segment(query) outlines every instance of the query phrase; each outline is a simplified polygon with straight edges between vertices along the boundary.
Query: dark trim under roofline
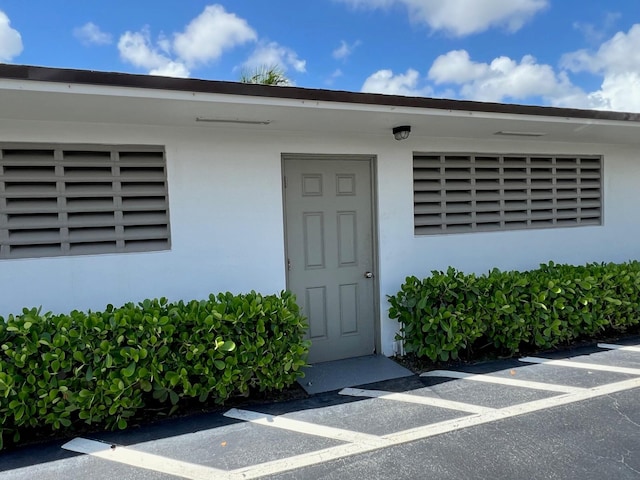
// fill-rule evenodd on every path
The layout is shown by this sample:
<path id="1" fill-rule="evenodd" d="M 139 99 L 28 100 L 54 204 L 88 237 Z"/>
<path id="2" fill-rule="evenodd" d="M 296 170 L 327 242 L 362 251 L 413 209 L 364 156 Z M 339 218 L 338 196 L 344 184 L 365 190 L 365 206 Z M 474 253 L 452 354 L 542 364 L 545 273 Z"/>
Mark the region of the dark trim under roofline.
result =
<path id="1" fill-rule="evenodd" d="M 5 64 L 0 64 L 0 79 L 6 79 L 117 87 L 143 88 L 148 89 L 234 95 L 300 100 L 431 109 L 476 112 L 603 120 L 640 122 L 640 113 L 621 112 L 497 103 L 377 94 L 294 87 L 271 86 L 222 81 L 176 78 L 136 74 Z"/>

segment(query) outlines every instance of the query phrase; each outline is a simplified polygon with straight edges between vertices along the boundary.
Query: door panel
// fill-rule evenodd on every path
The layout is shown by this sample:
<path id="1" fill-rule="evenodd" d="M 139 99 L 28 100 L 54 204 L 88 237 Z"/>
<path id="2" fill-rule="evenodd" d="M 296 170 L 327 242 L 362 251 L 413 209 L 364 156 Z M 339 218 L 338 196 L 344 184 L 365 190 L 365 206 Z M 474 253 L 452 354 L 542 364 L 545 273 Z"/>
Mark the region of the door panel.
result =
<path id="1" fill-rule="evenodd" d="M 309 358 L 309 362 L 319 362 L 370 354 L 375 350 L 375 328 L 374 279 L 365 277 L 365 272 L 373 271 L 373 234 L 371 176 L 371 164 L 369 159 L 321 160 L 287 159 L 283 162 L 286 181 L 285 193 L 286 233 L 288 264 L 288 288 L 294 292 L 309 324 L 308 337 L 312 342 Z"/>

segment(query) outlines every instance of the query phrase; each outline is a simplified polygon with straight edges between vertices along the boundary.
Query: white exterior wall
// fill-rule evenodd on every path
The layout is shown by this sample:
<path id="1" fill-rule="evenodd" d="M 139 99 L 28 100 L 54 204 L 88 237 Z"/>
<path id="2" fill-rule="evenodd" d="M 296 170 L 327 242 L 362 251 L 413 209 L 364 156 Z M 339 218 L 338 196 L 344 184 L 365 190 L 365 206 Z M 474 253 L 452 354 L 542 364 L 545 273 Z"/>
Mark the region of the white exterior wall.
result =
<path id="1" fill-rule="evenodd" d="M 505 269 L 529 269 L 549 260 L 578 264 L 593 261 L 623 261 L 640 257 L 640 188 L 640 163 L 632 147 L 555 143 L 514 139 L 485 141 L 411 136 L 407 141 L 397 142 L 390 136 L 363 136 L 356 138 L 279 132 L 270 127 L 225 127 L 210 125 L 188 128 L 8 121 L 0 120 L 0 142 L 104 143 L 165 145 L 167 157 L 172 250 L 159 252 L 11 260 L 0 261 L 0 316 L 18 312 L 25 306 L 39 306 L 59 313 L 73 309 L 102 309 L 106 305 L 163 296 L 173 299 L 202 298 L 221 291 L 274 293 L 286 288 L 281 171 L 281 153 L 303 153 L 368 154 L 376 156 L 378 239 L 378 271 L 382 352 L 390 356 L 397 325 L 387 318 L 386 295 L 395 293 L 407 275 L 427 276 L 431 270 L 444 270 L 450 265 L 464 271 L 482 273 L 494 267 Z M 412 155 L 413 151 L 561 154 L 604 154 L 604 226 L 416 237 L 413 233 Z"/>

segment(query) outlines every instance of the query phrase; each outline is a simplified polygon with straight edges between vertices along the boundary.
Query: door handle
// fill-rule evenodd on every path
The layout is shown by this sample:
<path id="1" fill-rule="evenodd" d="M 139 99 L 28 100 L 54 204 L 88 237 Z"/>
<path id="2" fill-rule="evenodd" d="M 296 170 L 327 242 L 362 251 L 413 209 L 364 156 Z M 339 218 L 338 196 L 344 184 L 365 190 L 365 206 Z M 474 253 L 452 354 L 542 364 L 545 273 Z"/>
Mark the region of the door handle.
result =
<path id="1" fill-rule="evenodd" d="M 374 277 L 372 276 L 374 276 L 372 272 L 367 271 L 367 272 L 364 273 L 364 277 L 369 279 Z"/>

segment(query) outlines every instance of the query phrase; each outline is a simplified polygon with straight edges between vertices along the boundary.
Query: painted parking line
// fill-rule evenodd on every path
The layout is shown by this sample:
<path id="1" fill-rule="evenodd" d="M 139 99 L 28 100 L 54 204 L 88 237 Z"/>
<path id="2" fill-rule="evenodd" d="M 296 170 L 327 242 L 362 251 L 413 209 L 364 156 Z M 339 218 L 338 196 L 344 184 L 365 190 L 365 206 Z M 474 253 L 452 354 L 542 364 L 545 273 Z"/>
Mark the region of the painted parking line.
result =
<path id="1" fill-rule="evenodd" d="M 443 377 L 468 380 L 471 381 L 517 387 L 562 393 L 574 393 L 584 390 L 584 388 L 561 385 L 522 380 L 511 378 L 498 377 L 487 374 L 474 374 L 462 372 L 442 370 L 436 370 L 423 373 L 419 376 L 424 377 Z"/>
<path id="2" fill-rule="evenodd" d="M 640 346 L 628 346 L 612 344 L 604 343 L 598 343 L 597 345 L 599 348 L 615 350 L 629 351 L 634 352 L 640 353 Z"/>
<path id="3" fill-rule="evenodd" d="M 542 364 L 555 366 L 559 366 L 584 369 L 596 371 L 603 371 L 634 375 L 640 375 L 640 369 L 605 365 L 579 362 L 570 360 L 558 360 L 535 357 L 524 357 L 518 360 L 527 363 Z"/>
<path id="4" fill-rule="evenodd" d="M 118 463 L 192 480 L 207 480 L 216 479 L 225 480 L 230 478 L 227 471 L 181 461 L 139 451 L 121 446 L 117 446 L 83 438 L 76 438 L 61 446 L 65 450 L 89 455 Z"/>
<path id="5" fill-rule="evenodd" d="M 291 419 L 238 409 L 228 410 L 226 416 L 267 426 L 340 440 L 346 443 L 337 446 L 258 464 L 227 471 L 181 461 L 141 452 L 129 447 L 112 447 L 107 444 L 79 438 L 65 444 L 63 448 L 132 466 L 172 475 L 191 480 L 218 479 L 222 480 L 251 479 L 298 469 L 427 438 L 462 429 L 532 413 L 633 389 L 640 388 L 640 377 L 580 390 L 499 409 L 489 409 L 482 407 L 484 411 L 463 417 L 409 429 L 381 436 L 365 434 Z M 535 359 L 543 361 L 534 363 L 564 362 L 579 368 L 589 368 L 594 365 L 544 359 Z M 412 397 L 416 395 L 400 394 Z M 388 398 L 383 396 L 375 398 Z"/>
<path id="6" fill-rule="evenodd" d="M 300 433 L 324 437 L 348 443 L 356 443 L 366 445 L 370 445 L 377 448 L 389 445 L 389 443 L 378 436 L 310 423 L 302 421 L 245 410 L 235 409 L 231 409 L 223 415 L 227 417 L 260 425 L 272 427 Z"/>
<path id="7" fill-rule="evenodd" d="M 413 441 L 420 440 L 458 430 L 556 407 L 612 394 L 640 387 L 640 377 L 632 379 L 547 398 L 491 411 L 483 414 L 475 414 L 464 417 L 401 431 L 380 437 L 389 442 L 386 446 L 394 446 Z M 333 447 L 323 450 L 309 453 L 234 470 L 229 473 L 244 479 L 252 479 L 327 462 L 379 449 L 370 445 L 354 444 L 349 444 L 342 446 Z"/>
<path id="8" fill-rule="evenodd" d="M 232 479 L 241 479 L 246 480 L 260 478 L 269 475 L 276 475 L 285 472 L 316 465 L 344 458 L 377 450 L 384 447 L 376 447 L 371 445 L 355 444 L 346 444 L 317 451 L 272 461 L 237 469 L 229 472 L 232 476 Z"/>
<path id="9" fill-rule="evenodd" d="M 390 440 L 398 444 L 422 439 L 460 429 L 540 411 L 559 406 L 565 405 L 640 387 L 640 377 L 587 389 L 582 391 L 555 396 L 503 408 L 481 415 L 473 415 L 407 430 L 384 436 L 383 438 Z"/>
<path id="10" fill-rule="evenodd" d="M 404 393 L 397 393 L 385 391 L 360 389 L 354 388 L 345 388 L 338 393 L 342 395 L 360 397 L 375 398 L 436 407 L 476 414 L 483 414 L 495 410 L 495 409 L 478 405 L 448 400 L 440 398 L 426 397 Z"/>

